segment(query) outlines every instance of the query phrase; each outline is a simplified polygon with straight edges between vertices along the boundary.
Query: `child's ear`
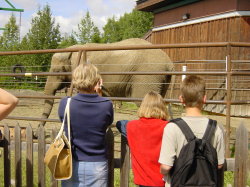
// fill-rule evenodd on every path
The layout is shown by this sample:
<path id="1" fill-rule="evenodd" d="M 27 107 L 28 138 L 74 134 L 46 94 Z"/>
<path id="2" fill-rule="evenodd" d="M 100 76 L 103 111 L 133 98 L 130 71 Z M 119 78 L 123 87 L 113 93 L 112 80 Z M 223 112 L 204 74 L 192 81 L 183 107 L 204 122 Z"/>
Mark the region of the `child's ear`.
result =
<path id="1" fill-rule="evenodd" d="M 181 94 L 179 97 L 180 102 L 183 104 L 184 104 L 184 100 Z"/>
<path id="2" fill-rule="evenodd" d="M 207 97 L 205 94 L 203 97 L 203 103 L 206 103 Z"/>

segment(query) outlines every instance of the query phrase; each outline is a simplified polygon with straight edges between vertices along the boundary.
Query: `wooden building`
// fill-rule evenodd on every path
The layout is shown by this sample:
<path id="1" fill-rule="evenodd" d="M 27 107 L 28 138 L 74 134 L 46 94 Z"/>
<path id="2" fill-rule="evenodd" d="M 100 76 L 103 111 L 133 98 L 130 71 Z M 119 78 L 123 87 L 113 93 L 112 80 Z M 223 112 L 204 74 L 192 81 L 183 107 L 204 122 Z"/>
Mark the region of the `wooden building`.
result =
<path id="1" fill-rule="evenodd" d="M 250 42 L 250 0 L 137 0 L 137 9 L 143 11 L 154 13 L 154 24 L 153 28 L 145 37 L 145 39 L 155 44 L 199 43 L 210 42 Z M 180 72 L 184 68 L 188 71 L 225 71 L 226 67 L 226 61 L 227 51 L 226 47 L 201 47 L 199 48 L 165 49 L 166 52 L 175 63 L 175 69 Z M 207 93 L 209 100 L 224 100 L 226 97 L 226 77 L 218 76 L 205 76 L 208 90 Z M 250 71 L 250 47 L 231 47 L 232 70 L 239 70 Z M 232 100 L 249 100 L 250 96 L 249 76 L 234 76 L 232 79 Z M 231 107 L 231 116 L 250 116 L 250 105 L 235 105 Z M 167 95 L 168 98 L 174 98 L 179 94 L 175 94 L 178 90 L 178 86 L 181 80 L 181 76 L 177 76 L 172 80 L 173 88 Z M 209 104 L 205 109 L 212 112 L 225 114 L 225 105 L 215 105 Z"/>

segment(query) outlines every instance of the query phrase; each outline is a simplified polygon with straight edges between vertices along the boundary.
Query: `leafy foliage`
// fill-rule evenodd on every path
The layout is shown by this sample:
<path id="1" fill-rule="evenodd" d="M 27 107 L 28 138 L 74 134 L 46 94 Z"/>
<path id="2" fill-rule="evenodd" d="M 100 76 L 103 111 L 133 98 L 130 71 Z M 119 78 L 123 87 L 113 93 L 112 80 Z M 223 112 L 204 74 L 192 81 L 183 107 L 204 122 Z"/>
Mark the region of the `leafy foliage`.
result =
<path id="1" fill-rule="evenodd" d="M 66 34 L 62 37 L 60 32 L 60 28 L 59 24 L 56 24 L 49 5 L 47 5 L 41 8 L 39 6 L 36 16 L 31 21 L 31 27 L 27 34 L 21 39 L 19 37 L 19 27 L 16 23 L 16 18 L 13 14 L 10 18 L 9 21 L 5 26 L 6 30 L 0 36 L 0 51 L 34 50 L 64 48 L 77 44 L 94 43 L 110 43 L 120 41 L 124 39 L 135 37 L 142 37 L 152 26 L 153 15 L 151 13 L 147 13 L 134 10 L 130 13 L 126 13 L 118 19 L 114 17 L 108 19 L 106 24 L 103 28 L 103 34 L 101 34 L 99 29 L 94 23 L 88 11 L 84 17 L 83 17 L 78 25 L 78 30 L 74 31 L 70 34 Z M 20 64 L 26 67 L 26 72 L 46 72 L 49 70 L 52 54 L 51 52 L 46 54 L 19 55 L 1 56 L 0 61 L 0 71 L 3 73 L 8 73 L 12 71 L 13 65 Z M 16 83 L 19 82 L 11 77 L 5 77 L 0 77 L 0 82 L 6 84 L 12 88 L 29 87 L 30 83 L 26 86 L 24 82 L 32 82 L 34 78 L 30 80 L 27 78 L 22 79 L 22 84 Z M 39 77 L 35 82 L 41 82 L 38 87 L 44 87 L 44 81 Z"/>
<path id="2" fill-rule="evenodd" d="M 59 24 L 55 25 L 55 20 L 52 16 L 51 10 L 49 6 L 47 4 L 42 10 L 38 10 L 37 16 L 34 17 L 31 22 L 31 28 L 28 33 L 27 32 L 26 38 L 28 45 L 23 45 L 23 49 L 28 50 L 49 49 L 54 49 L 58 47 L 59 43 L 61 40 L 61 35 L 59 29 Z M 30 65 L 37 65 L 42 66 L 41 71 L 46 71 L 48 70 L 48 66 L 50 63 L 51 58 L 52 54 L 39 54 L 35 55 L 31 55 L 29 59 L 27 59 Z"/>
<path id="3" fill-rule="evenodd" d="M 6 31 L 5 29 L 2 36 L 0 36 L 0 49 L 4 51 L 15 51 L 19 49 L 19 28 L 17 24 L 16 23 L 16 17 L 12 14 L 10 18 L 8 23 L 5 25 Z M 16 56 L 4 56 L 0 58 L 0 63 L 3 64 L 7 65 L 9 66 L 13 64 L 18 63 L 18 56 L 14 55 Z"/>
<path id="4" fill-rule="evenodd" d="M 67 35 L 66 33 L 65 35 L 62 39 L 61 43 L 59 44 L 58 48 L 64 48 L 77 44 L 77 41 L 73 34 Z"/>
<path id="5" fill-rule="evenodd" d="M 100 32 L 99 30 L 92 20 L 89 12 L 87 10 L 87 12 L 84 18 L 81 19 L 80 24 L 78 24 L 78 32 L 75 32 L 75 34 L 79 43 L 83 44 L 88 43 L 99 43 L 101 39 L 100 36 Z"/>
<path id="6" fill-rule="evenodd" d="M 9 21 L 5 26 L 6 30 L 4 31 L 2 36 L 0 38 L 1 43 L 0 44 L 2 49 L 10 50 L 14 50 L 18 49 L 19 33 L 19 28 L 17 24 L 16 23 L 16 17 L 12 14 L 9 20 Z"/>
<path id="7" fill-rule="evenodd" d="M 116 20 L 114 16 L 113 17 L 108 19 L 107 23 L 103 28 L 104 32 L 103 37 L 103 41 L 106 43 L 110 43 L 120 41 L 122 40 L 122 35 L 120 34 L 121 32 L 121 27 L 119 26 L 119 22 L 117 21 Z"/>
<path id="8" fill-rule="evenodd" d="M 130 38 L 140 38 L 143 36 L 152 28 L 153 24 L 153 15 L 152 13 L 148 13 L 135 10 L 134 10 L 130 13 L 125 13 L 120 19 L 116 21 L 115 17 L 110 18 L 105 26 L 104 25 L 103 31 L 104 29 L 103 40 L 105 42 L 115 42 Z"/>

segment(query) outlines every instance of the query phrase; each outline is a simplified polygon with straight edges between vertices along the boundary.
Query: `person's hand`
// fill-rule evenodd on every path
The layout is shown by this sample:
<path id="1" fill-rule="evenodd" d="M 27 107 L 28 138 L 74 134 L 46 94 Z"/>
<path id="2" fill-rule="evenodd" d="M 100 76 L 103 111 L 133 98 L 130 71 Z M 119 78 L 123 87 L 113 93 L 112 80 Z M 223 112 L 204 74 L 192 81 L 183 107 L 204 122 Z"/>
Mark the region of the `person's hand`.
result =
<path id="1" fill-rule="evenodd" d="M 100 80 L 97 84 L 94 89 L 97 94 L 101 96 L 102 96 L 102 91 L 103 81 L 101 78 Z"/>

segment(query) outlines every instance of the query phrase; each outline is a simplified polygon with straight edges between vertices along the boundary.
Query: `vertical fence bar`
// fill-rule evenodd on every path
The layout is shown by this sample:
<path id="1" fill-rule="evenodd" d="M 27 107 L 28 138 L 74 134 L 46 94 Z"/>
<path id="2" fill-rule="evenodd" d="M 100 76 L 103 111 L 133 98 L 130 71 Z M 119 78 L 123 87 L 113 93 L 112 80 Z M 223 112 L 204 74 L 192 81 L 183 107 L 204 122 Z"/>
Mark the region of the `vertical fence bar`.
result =
<path id="1" fill-rule="evenodd" d="M 230 128 L 231 110 L 231 76 L 231 46 L 229 43 L 227 46 L 227 56 L 226 69 L 227 73 L 226 80 L 226 95 L 227 93 L 226 102 L 226 131 L 225 142 L 226 146 L 225 155 L 228 159 L 230 156 Z"/>
<path id="2" fill-rule="evenodd" d="M 26 181 L 27 187 L 33 187 L 33 132 L 31 126 L 29 125 L 26 129 Z"/>
<path id="3" fill-rule="evenodd" d="M 44 162 L 45 148 L 45 137 L 44 126 L 40 125 L 38 128 L 38 186 L 41 187 L 45 187 L 45 166 Z"/>
<path id="4" fill-rule="evenodd" d="M 80 64 L 82 55 L 84 51 L 85 56 L 86 59 L 86 51 L 85 51 L 80 50 L 78 53 L 76 65 L 76 67 Z M 71 80 L 70 90 L 68 96 L 72 96 L 73 90 L 73 85 Z M 73 69 L 71 71 L 72 73 L 73 71 Z M 73 66 L 72 64 L 72 68 L 74 67 Z"/>
<path id="5" fill-rule="evenodd" d="M 235 158 L 235 163 L 234 182 L 234 187 L 245 187 L 246 185 L 247 178 L 248 162 L 247 164 L 248 158 L 248 132 L 244 125 L 242 123 L 238 128 L 236 134 L 236 139 Z"/>
<path id="6" fill-rule="evenodd" d="M 4 186 L 7 187 L 11 186 L 11 168 L 10 170 L 11 166 L 11 161 L 10 157 L 11 159 L 10 144 L 10 132 L 9 128 L 5 123 L 4 128 Z"/>
<path id="7" fill-rule="evenodd" d="M 15 140 L 15 181 L 16 187 L 21 187 L 22 185 L 22 166 L 21 161 L 22 163 L 21 150 L 21 129 L 19 125 L 17 124 L 15 127 L 14 131 L 15 133 L 14 132 Z"/>
<path id="8" fill-rule="evenodd" d="M 106 135 L 106 141 L 107 149 L 108 153 L 107 151 L 108 159 L 108 187 L 114 187 L 114 136 L 113 132 L 111 128 L 109 128 Z"/>
<path id="9" fill-rule="evenodd" d="M 120 187 L 129 187 L 129 182 L 130 166 L 130 151 L 129 147 L 127 143 L 127 139 L 123 136 L 121 136 L 121 160 L 120 177 Z"/>
<path id="10" fill-rule="evenodd" d="M 55 128 L 52 129 L 51 138 L 51 144 L 52 142 L 55 138 L 58 132 L 59 131 Z M 52 175 L 51 176 L 51 187 L 57 187 L 58 185 L 57 179 L 56 181 Z"/>

